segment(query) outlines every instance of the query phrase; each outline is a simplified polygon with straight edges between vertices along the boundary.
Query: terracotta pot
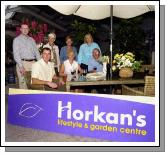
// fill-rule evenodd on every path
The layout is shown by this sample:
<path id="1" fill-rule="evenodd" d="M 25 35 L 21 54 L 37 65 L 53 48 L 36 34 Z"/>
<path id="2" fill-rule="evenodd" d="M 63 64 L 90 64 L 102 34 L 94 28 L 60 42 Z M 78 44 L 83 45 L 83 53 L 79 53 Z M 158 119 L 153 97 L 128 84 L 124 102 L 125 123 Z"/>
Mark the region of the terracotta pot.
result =
<path id="1" fill-rule="evenodd" d="M 119 76 L 122 78 L 128 78 L 133 76 L 133 72 L 131 68 L 121 68 L 119 72 Z"/>

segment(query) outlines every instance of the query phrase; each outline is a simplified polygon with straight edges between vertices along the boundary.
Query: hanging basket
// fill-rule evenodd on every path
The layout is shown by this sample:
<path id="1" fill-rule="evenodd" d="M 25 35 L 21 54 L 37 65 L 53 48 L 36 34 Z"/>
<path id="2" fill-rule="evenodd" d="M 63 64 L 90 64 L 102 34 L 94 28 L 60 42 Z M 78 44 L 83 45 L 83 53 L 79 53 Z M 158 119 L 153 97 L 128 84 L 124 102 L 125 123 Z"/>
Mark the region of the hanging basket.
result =
<path id="1" fill-rule="evenodd" d="M 121 68 L 119 72 L 119 76 L 122 78 L 128 78 L 133 76 L 133 72 L 131 68 Z"/>

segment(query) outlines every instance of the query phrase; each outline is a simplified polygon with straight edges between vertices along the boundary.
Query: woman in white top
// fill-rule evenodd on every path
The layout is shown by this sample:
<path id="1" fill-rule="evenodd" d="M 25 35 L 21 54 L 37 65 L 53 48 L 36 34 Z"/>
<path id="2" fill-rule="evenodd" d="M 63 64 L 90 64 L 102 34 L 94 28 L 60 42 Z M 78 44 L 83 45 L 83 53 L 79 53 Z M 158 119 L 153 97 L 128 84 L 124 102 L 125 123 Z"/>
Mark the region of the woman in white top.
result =
<path id="1" fill-rule="evenodd" d="M 47 44 L 43 46 L 43 48 L 47 47 L 51 49 L 51 62 L 55 63 L 54 64 L 55 70 L 57 75 L 58 71 L 59 73 L 60 61 L 59 50 L 58 46 L 54 44 L 54 43 L 56 39 L 56 34 L 54 33 L 50 33 L 48 36 L 48 43 Z"/>
<path id="2" fill-rule="evenodd" d="M 61 66 L 59 74 L 59 76 L 66 78 L 66 77 L 76 75 L 77 75 L 79 70 L 80 73 L 84 73 L 83 72 L 79 65 L 77 61 L 74 60 L 75 56 L 74 52 L 73 51 L 69 51 L 67 55 L 68 57 L 68 59 L 64 61 L 64 62 Z"/>

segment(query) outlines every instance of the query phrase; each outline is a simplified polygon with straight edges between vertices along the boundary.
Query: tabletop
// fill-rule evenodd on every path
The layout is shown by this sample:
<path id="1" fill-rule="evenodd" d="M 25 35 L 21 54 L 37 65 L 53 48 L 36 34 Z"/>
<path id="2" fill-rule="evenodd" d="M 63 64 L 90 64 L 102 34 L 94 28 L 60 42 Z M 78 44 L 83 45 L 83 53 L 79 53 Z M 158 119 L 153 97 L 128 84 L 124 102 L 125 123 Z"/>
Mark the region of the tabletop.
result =
<path id="1" fill-rule="evenodd" d="M 86 79 L 86 78 L 82 76 L 76 81 L 67 81 L 66 84 L 66 90 L 69 91 L 70 91 L 71 87 L 78 86 L 89 86 L 104 85 L 114 85 L 129 84 L 143 84 L 145 83 L 144 78 L 144 73 L 138 72 L 136 72 L 132 78 L 121 78 L 117 75 L 113 75 L 112 79 L 108 80 L 93 81 L 87 80 Z"/>

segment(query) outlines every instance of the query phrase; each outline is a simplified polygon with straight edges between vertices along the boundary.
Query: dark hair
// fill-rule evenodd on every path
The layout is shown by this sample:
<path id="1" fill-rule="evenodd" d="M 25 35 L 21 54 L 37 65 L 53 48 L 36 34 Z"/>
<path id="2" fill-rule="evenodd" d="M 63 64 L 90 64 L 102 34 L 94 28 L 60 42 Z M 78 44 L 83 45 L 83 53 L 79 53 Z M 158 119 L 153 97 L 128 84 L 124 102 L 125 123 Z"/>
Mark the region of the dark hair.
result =
<path id="1" fill-rule="evenodd" d="M 43 49 L 42 47 L 41 54 L 45 51 L 44 50 L 50 51 L 51 53 L 51 49 L 47 47 L 44 47 Z"/>
<path id="2" fill-rule="evenodd" d="M 70 35 L 66 36 L 65 41 L 65 43 L 68 39 L 72 39 L 70 40 L 73 41 L 73 39 Z"/>
<path id="3" fill-rule="evenodd" d="M 22 22 L 24 23 L 21 23 L 20 27 L 23 25 L 27 25 L 29 28 L 29 24 Z"/>

